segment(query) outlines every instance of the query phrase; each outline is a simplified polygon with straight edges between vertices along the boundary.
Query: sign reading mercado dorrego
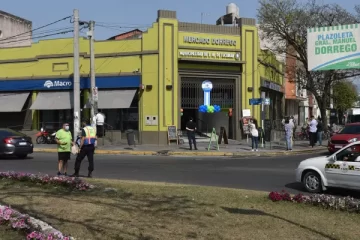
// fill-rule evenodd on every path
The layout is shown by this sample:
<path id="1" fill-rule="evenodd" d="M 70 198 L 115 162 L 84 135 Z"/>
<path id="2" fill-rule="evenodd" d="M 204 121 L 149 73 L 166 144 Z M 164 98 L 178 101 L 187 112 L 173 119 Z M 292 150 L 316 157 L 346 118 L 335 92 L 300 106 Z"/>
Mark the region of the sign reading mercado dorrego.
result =
<path id="1" fill-rule="evenodd" d="M 308 69 L 310 71 L 332 70 L 347 69 L 360 68 L 360 53 L 359 49 L 360 39 L 360 25 L 356 24 L 350 24 L 352 25 L 347 25 L 324 27 L 308 28 L 307 43 Z"/>

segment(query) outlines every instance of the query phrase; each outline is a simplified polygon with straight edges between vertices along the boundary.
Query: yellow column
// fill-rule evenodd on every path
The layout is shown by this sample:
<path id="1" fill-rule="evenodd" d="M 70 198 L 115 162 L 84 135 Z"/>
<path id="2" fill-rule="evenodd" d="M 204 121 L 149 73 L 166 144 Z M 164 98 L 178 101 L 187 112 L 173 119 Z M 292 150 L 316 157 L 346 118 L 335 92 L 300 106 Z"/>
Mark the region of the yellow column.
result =
<path id="1" fill-rule="evenodd" d="M 39 111 L 37 110 L 32 110 L 32 129 L 34 130 L 39 128 Z M 32 102 L 34 102 L 36 100 L 38 92 L 37 91 L 33 91 L 32 94 Z"/>

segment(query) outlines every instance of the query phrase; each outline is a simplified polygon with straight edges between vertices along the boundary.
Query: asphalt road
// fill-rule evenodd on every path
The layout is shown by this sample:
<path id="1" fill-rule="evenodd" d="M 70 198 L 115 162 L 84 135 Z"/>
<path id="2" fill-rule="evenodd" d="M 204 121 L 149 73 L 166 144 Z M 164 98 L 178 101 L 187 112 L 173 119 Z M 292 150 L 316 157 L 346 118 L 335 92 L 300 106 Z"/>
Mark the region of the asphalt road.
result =
<path id="1" fill-rule="evenodd" d="M 92 176 L 101 178 L 148 181 L 191 184 L 197 185 L 216 186 L 256 190 L 271 191 L 277 191 L 286 190 L 293 193 L 296 193 L 302 190 L 301 185 L 294 183 L 295 179 L 295 169 L 300 161 L 312 157 L 320 155 L 318 154 L 307 155 L 270 157 L 255 157 L 251 158 L 245 157 L 240 158 L 186 157 L 149 156 L 95 155 L 95 170 Z M 44 173 L 54 175 L 57 171 L 57 155 L 50 153 L 34 153 L 29 159 L 19 160 L 10 158 L 6 159 L 0 159 L 0 171 L 16 171 L 36 173 Z M 85 159 L 82 164 L 82 169 L 81 174 L 86 175 L 88 163 Z M 68 172 L 73 174 L 74 159 L 69 162 L 70 166 Z"/>

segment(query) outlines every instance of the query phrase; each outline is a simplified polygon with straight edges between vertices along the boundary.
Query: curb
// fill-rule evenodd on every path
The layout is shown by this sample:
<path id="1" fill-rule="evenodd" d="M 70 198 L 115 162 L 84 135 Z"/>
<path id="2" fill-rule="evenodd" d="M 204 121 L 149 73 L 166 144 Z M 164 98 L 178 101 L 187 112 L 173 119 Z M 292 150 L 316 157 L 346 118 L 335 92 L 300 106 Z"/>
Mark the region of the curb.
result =
<path id="1" fill-rule="evenodd" d="M 95 154 L 112 155 L 158 155 L 158 152 L 152 151 L 140 151 L 122 150 L 104 150 L 98 149 L 100 150 L 95 150 Z M 33 152 L 48 153 L 57 153 L 57 149 L 45 148 L 34 148 Z"/>
<path id="2" fill-rule="evenodd" d="M 94 154 L 109 155 L 134 155 L 141 156 L 148 155 L 153 156 L 157 155 L 174 156 L 205 156 L 222 157 L 251 156 L 268 156 L 291 155 L 299 155 L 320 152 L 326 149 L 308 149 L 292 151 L 291 152 L 285 151 L 263 152 L 259 151 L 259 152 L 228 152 L 214 151 L 210 152 L 206 151 L 196 151 L 198 152 L 192 151 L 185 152 L 167 151 L 158 151 L 160 152 L 152 151 L 147 151 L 125 150 L 105 150 L 97 149 Z M 56 153 L 57 151 L 56 149 L 46 148 L 34 148 L 34 152 L 47 153 Z"/>

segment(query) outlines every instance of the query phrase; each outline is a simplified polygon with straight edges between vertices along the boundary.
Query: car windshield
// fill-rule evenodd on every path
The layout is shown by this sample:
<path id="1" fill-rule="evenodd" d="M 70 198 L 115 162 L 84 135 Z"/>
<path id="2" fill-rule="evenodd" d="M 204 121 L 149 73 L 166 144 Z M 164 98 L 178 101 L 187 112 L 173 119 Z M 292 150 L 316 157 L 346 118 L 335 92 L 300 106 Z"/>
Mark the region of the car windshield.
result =
<path id="1" fill-rule="evenodd" d="M 345 126 L 339 133 L 340 134 L 360 134 L 360 125 L 347 125 L 349 126 Z"/>
<path id="2" fill-rule="evenodd" d="M 1 139 L 11 136 L 26 136 L 25 134 L 15 131 L 14 131 L 10 129 L 0 129 L 0 139 Z"/>

